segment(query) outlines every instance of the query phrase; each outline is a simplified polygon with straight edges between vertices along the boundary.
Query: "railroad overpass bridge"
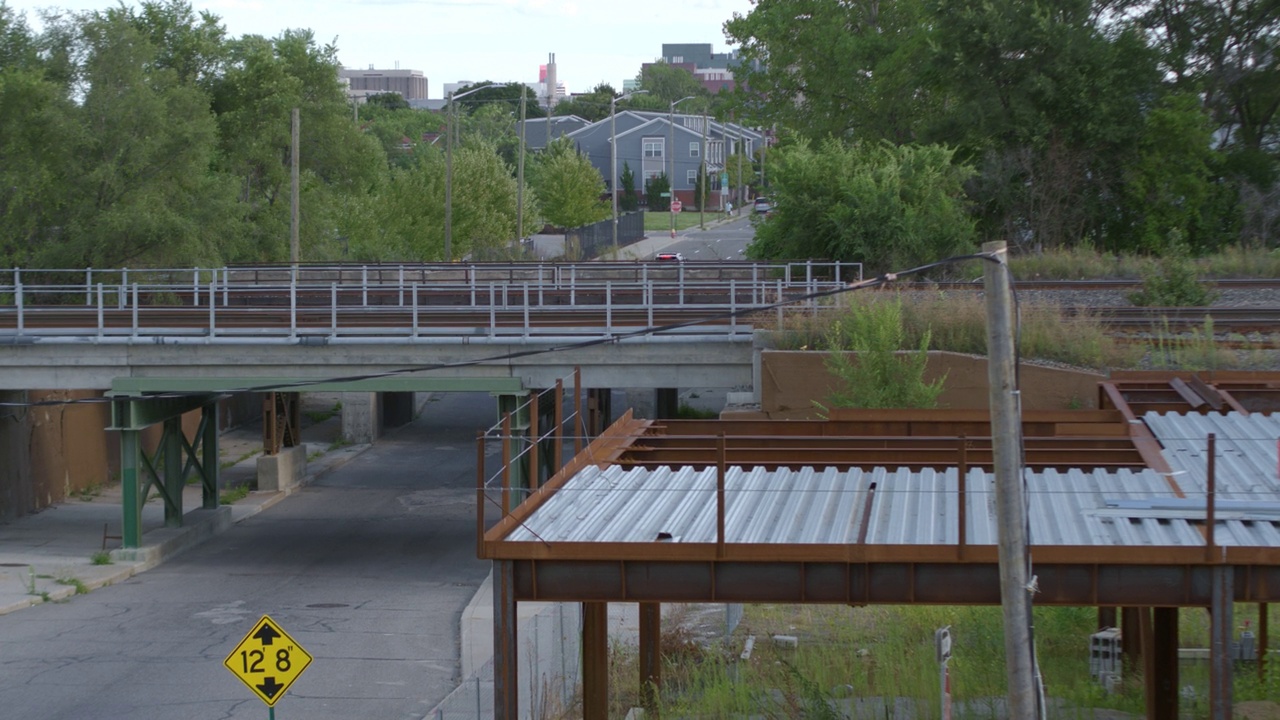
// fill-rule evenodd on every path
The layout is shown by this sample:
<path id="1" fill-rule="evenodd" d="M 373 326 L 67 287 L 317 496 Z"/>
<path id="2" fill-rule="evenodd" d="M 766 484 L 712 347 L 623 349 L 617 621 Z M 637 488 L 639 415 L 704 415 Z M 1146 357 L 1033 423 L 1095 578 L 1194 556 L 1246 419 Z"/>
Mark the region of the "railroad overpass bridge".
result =
<path id="1" fill-rule="evenodd" d="M 756 388 L 761 344 L 757 326 L 779 322 L 783 304 L 807 303 L 816 310 L 818 299 L 862 275 L 856 264 L 704 263 L 475 264 L 368 266 L 290 266 L 165 270 L 12 270 L 0 279 L 0 390 L 52 389 L 105 391 L 112 399 L 112 428 L 121 431 L 126 548 L 139 544 L 138 510 L 150 486 L 161 492 L 171 524 L 182 523 L 181 485 L 194 473 L 205 483 L 204 507 L 217 508 L 217 398 L 237 392 L 295 393 L 303 390 L 343 392 L 343 434 L 353 441 L 370 441 L 377 435 L 383 394 L 434 391 L 483 391 L 499 396 L 500 408 L 516 411 L 530 391 L 549 388 L 574 377 L 574 390 L 655 389 L 658 406 L 673 410 L 679 387 Z M 150 459 L 139 449 L 139 430 L 159 422 L 167 427 L 161 453 Z M 182 414 L 199 408 L 204 418 L 196 442 L 186 443 L 178 423 Z M 270 413 L 280 409 L 287 444 L 291 406 L 272 403 Z"/>

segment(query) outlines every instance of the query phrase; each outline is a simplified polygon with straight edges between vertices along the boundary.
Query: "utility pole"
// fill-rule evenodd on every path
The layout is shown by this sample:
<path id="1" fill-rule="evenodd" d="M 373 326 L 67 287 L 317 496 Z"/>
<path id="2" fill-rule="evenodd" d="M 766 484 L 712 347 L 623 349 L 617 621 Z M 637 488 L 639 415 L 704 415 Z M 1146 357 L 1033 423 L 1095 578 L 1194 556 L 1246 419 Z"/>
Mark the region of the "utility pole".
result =
<path id="1" fill-rule="evenodd" d="M 291 262 L 296 266 L 300 261 L 300 109 L 296 107 L 292 110 L 291 146 L 291 217 L 290 250 Z"/>
<path id="2" fill-rule="evenodd" d="M 1028 525 L 1022 463 L 1022 445 L 1020 397 L 1015 381 L 1014 331 L 1010 279 L 1005 241 L 984 243 L 983 252 L 995 260 L 986 262 L 984 281 L 987 320 L 989 396 L 996 495 L 999 564 L 1008 683 L 1008 715 L 1012 718 L 1039 718 L 1037 676 L 1031 638 L 1031 586 L 1028 549 Z"/>
<path id="3" fill-rule="evenodd" d="M 446 165 L 444 235 L 444 262 L 452 262 L 451 250 L 452 200 L 452 156 L 454 124 L 453 99 L 454 94 L 451 90 L 448 97 L 446 111 Z"/>
<path id="4" fill-rule="evenodd" d="M 676 191 L 676 175 L 674 133 L 674 110 L 676 105 L 686 100 L 692 99 L 696 96 L 688 96 L 671 102 L 669 108 L 669 127 L 670 147 L 668 151 L 670 155 L 670 172 L 669 179 L 670 201 L 675 202 L 677 198 Z M 674 212 L 670 212 L 670 234 L 672 238 L 676 237 L 676 217 Z"/>
<path id="5" fill-rule="evenodd" d="M 611 194 L 612 216 L 612 237 L 614 256 L 614 260 L 618 260 L 620 251 L 618 235 L 618 184 L 616 133 L 616 104 L 618 100 L 624 100 L 638 94 L 647 94 L 648 90 L 638 90 L 611 99 L 610 110 L 611 172 L 609 186 Z"/>
<path id="6" fill-rule="evenodd" d="M 741 207 L 744 199 L 742 179 L 742 168 L 745 145 L 741 126 L 737 126 L 735 122 L 736 148 L 736 171 L 737 179 L 735 197 L 738 214 L 741 214 Z M 734 123 L 734 114 L 731 110 L 730 117 L 730 122 Z"/>
<path id="7" fill-rule="evenodd" d="M 520 110 L 519 151 L 518 163 L 517 196 L 517 251 L 523 238 L 524 184 L 525 151 L 526 97 L 528 89 L 522 82 L 521 87 Z M 548 144 L 550 133 L 550 110 L 546 122 Z"/>
<path id="8" fill-rule="evenodd" d="M 708 141 L 707 137 L 708 131 L 707 112 L 704 110 L 702 121 L 701 171 L 699 180 L 700 186 L 699 219 L 700 229 L 705 231 L 705 207 L 707 203 L 707 159 Z"/>

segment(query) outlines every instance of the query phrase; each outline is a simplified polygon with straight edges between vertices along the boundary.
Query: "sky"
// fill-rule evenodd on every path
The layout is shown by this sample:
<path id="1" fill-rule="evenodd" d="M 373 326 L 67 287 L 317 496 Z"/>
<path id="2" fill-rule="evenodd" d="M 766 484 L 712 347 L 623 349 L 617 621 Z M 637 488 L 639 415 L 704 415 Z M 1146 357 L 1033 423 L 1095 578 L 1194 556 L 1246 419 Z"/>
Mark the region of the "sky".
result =
<path id="1" fill-rule="evenodd" d="M 206 10 L 221 18 L 230 36 L 254 34 L 272 37 L 289 28 L 310 28 L 319 44 L 335 42 L 341 64 L 353 68 L 394 68 L 422 70 L 428 79 L 429 97 L 442 98 L 444 83 L 460 81 L 538 82 L 538 67 L 555 53 L 559 80 L 571 93 L 586 92 L 602 81 L 621 89 L 623 79 L 636 77 L 642 63 L 661 57 L 662 43 L 711 43 L 714 53 L 730 50 L 721 27 L 735 13 L 749 14 L 753 0 L 505 0 L 189 0 L 196 11 Z M 40 29 L 38 9 L 53 7 L 76 11 L 105 9 L 120 4 L 120 0 L 4 0 L 9 7 L 25 15 L 33 29 Z"/>

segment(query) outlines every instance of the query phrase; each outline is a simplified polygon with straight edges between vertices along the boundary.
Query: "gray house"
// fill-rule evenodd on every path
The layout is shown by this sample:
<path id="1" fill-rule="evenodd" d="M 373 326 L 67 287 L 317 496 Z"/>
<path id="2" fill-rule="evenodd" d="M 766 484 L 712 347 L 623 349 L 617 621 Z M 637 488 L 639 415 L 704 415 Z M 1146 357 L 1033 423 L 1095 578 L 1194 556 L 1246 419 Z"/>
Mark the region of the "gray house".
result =
<path id="1" fill-rule="evenodd" d="M 524 123 L 525 141 L 527 150 L 534 152 L 544 149 L 552 140 L 569 135 L 591 124 L 589 121 L 575 115 L 528 119 Z"/>
<path id="2" fill-rule="evenodd" d="M 764 141 L 761 133 L 733 123 L 720 123 L 708 119 L 704 138 L 703 117 L 698 115 L 675 114 L 673 124 L 668 113 L 629 110 L 617 113 L 612 132 L 609 118 L 590 124 L 567 135 L 600 172 L 610 190 L 618 187 L 619 178 L 611 178 L 611 148 L 615 132 L 617 145 L 617 167 L 619 176 L 628 165 L 635 175 L 637 192 L 643 195 L 645 179 L 665 173 L 672 176 L 674 195 L 692 208 L 698 171 L 705 157 L 709 188 L 708 207 L 719 209 L 726 198 L 721 197 L 721 173 L 725 166 L 726 151 L 733 154 L 740 148 L 751 154 Z"/>

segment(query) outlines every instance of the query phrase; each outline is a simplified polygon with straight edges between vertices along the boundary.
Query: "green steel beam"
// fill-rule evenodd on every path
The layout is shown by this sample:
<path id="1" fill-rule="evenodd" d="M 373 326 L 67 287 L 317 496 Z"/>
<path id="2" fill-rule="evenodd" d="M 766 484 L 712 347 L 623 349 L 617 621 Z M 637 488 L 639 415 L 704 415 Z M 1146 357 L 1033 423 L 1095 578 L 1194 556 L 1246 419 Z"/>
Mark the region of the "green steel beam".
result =
<path id="1" fill-rule="evenodd" d="M 486 392 L 494 394 L 520 394 L 525 390 L 520 378 L 501 377 L 447 378 L 407 375 L 353 380 L 332 380 L 292 376 L 270 376 L 214 378 L 206 377 L 131 377 L 114 379 L 111 393 L 127 395 L 155 392 L 222 393 L 242 391 L 347 392 Z"/>
<path id="2" fill-rule="evenodd" d="M 206 394 L 181 397 L 165 397 L 161 398 L 138 396 L 134 393 L 122 393 L 114 391 L 107 394 L 112 397 L 112 422 L 110 430 L 139 430 L 201 408 L 215 399 Z"/>
<path id="3" fill-rule="evenodd" d="M 140 434 L 138 430 L 126 429 L 121 432 L 122 523 L 122 547 L 127 548 L 138 548 L 141 544 L 141 503 L 139 499 L 139 479 L 138 475 L 140 456 Z"/>
<path id="4" fill-rule="evenodd" d="M 219 436 L 218 429 L 218 404 L 214 402 L 205 405 L 202 410 L 201 433 L 201 445 L 202 461 L 199 468 L 202 480 L 203 496 L 203 507 L 207 509 L 215 509 L 219 506 L 220 468 Z"/>

